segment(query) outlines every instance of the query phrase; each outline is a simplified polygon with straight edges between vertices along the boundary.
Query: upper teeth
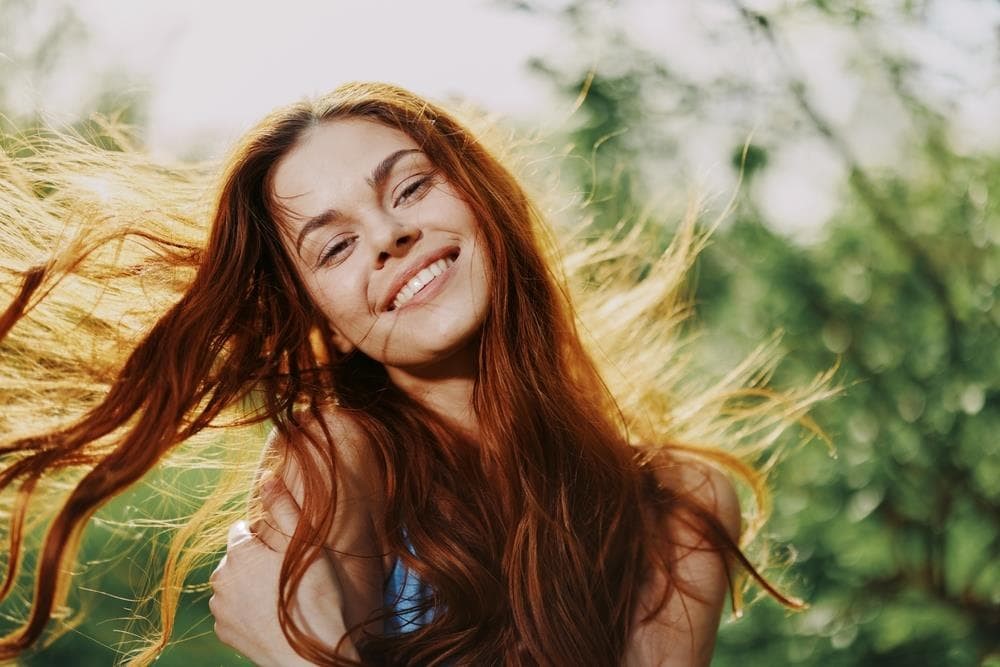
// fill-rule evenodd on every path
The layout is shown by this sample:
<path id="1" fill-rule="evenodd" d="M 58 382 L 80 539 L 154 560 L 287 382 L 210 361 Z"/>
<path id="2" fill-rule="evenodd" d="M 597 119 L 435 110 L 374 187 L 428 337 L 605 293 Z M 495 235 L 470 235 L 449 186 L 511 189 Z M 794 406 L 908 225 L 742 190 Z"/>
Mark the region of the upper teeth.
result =
<path id="1" fill-rule="evenodd" d="M 429 265 L 420 271 L 401 288 L 395 297 L 392 303 L 393 310 L 398 308 L 409 301 L 416 294 L 454 263 L 454 260 L 450 258 L 443 258 Z"/>

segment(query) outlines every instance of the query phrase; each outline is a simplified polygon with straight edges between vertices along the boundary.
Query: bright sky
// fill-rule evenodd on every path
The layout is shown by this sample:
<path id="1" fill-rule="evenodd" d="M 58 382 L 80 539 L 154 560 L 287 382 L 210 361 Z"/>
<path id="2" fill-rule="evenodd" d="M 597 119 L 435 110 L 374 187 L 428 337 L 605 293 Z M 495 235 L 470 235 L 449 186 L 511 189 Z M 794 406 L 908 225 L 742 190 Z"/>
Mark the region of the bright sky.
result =
<path id="1" fill-rule="evenodd" d="M 321 93 L 349 80 L 388 80 L 437 99 L 457 96 L 504 115 L 532 115 L 546 109 L 553 101 L 544 82 L 526 75 L 524 63 L 530 55 L 543 52 L 558 34 L 555 26 L 484 2 L 447 0 L 339 2 L 284 0 L 279 3 L 189 0 L 145 2 L 108 0 L 78 4 L 80 10 L 106 54 L 127 54 L 128 68 L 147 73 L 152 87 L 150 141 L 153 149 L 173 153 L 200 139 L 223 147 L 272 108 L 307 95 Z"/>
<path id="2" fill-rule="evenodd" d="M 57 113 L 85 101 L 96 76 L 115 71 L 149 94 L 149 146 L 156 154 L 218 156 L 246 129 L 272 108 L 358 78 L 391 81 L 436 99 L 458 97 L 533 127 L 564 120 L 571 101 L 555 98 L 548 84 L 527 72 L 527 59 L 542 55 L 548 63 L 596 66 L 598 74 L 614 66 L 613 47 L 599 35 L 582 46 L 554 21 L 511 10 L 488 0 L 422 0 L 418 2 L 379 0 L 283 0 L 277 3 L 222 0 L 83 0 L 73 4 L 90 34 L 89 43 L 44 92 L 27 85 L 28 103 Z M 1000 20 L 1000 4 L 990 0 L 930 0 L 924 25 L 891 20 L 873 39 L 880 50 L 928 65 L 917 94 L 941 107 L 953 121 L 953 142 L 961 151 L 1000 146 L 1000 92 L 996 33 Z M 799 10 L 779 17 L 792 0 L 745 0 L 748 6 L 777 15 L 790 62 L 808 75 L 811 100 L 834 125 L 843 129 L 862 161 L 873 166 L 896 164 L 911 137 L 887 94 L 856 71 L 858 56 L 866 54 L 865 33 L 840 29 L 821 17 Z M 761 41 L 750 38 L 725 0 L 625 0 L 599 14 L 596 32 L 620 30 L 690 80 L 703 82 L 722 75 L 754 85 L 758 91 L 782 90 L 773 56 Z M 755 186 L 755 196 L 778 228 L 807 238 L 836 206 L 843 177 L 842 164 L 820 140 L 777 141 L 764 177 Z M 720 114 L 664 122 L 663 132 L 678 139 L 681 168 L 713 190 L 725 192 L 733 186 L 727 158 L 753 128 L 757 139 L 782 138 L 792 120 L 780 95 L 762 95 L 748 106 L 723 104 Z M 550 7 L 565 4 L 562 0 L 545 0 Z"/>

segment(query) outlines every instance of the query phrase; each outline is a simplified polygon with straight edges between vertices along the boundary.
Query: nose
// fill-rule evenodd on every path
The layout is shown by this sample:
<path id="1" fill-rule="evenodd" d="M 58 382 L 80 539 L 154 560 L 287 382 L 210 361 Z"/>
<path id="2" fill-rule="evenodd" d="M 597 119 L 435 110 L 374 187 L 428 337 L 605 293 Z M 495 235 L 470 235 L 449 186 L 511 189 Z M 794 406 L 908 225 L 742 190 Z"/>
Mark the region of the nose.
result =
<path id="1" fill-rule="evenodd" d="M 384 216 L 373 222 L 370 232 L 376 254 L 376 268 L 380 270 L 391 257 L 399 257 L 405 255 L 421 236 L 422 232 L 411 223 L 399 220 L 389 216 Z"/>

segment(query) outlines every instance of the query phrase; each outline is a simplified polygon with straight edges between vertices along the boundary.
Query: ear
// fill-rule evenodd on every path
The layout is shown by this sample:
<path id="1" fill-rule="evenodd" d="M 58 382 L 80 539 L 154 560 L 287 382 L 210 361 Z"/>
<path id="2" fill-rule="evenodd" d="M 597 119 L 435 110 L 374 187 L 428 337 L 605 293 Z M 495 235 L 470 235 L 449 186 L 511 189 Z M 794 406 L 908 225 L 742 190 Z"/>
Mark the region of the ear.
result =
<path id="1" fill-rule="evenodd" d="M 340 354 L 347 355 L 357 347 L 345 337 L 335 328 L 330 327 L 331 341 Z"/>

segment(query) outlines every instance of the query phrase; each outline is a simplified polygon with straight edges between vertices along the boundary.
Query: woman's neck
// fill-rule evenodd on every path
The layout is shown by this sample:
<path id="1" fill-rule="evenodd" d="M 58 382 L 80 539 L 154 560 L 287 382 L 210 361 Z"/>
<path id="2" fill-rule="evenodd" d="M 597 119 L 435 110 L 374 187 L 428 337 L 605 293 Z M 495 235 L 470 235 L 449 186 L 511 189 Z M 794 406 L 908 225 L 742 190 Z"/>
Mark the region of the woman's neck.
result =
<path id="1" fill-rule="evenodd" d="M 478 420 L 473 403 L 473 394 L 478 366 L 476 350 L 471 346 L 431 365 L 411 368 L 386 367 L 389 378 L 400 390 L 438 415 L 447 423 L 474 441 L 478 440 Z"/>

